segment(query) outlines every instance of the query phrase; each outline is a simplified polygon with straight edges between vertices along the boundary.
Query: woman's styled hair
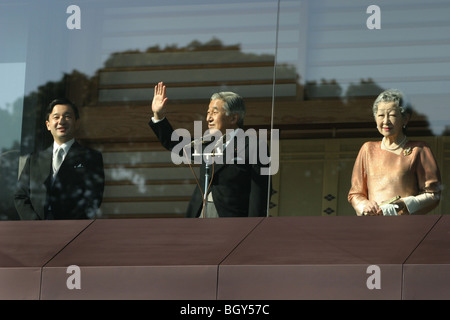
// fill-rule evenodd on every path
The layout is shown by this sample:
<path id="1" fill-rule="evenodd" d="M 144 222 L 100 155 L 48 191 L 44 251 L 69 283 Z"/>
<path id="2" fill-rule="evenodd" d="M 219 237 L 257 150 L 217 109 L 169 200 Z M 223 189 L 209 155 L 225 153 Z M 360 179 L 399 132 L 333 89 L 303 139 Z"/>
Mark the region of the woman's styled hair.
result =
<path id="1" fill-rule="evenodd" d="M 210 101 L 218 99 L 224 101 L 224 105 L 223 107 L 225 110 L 225 114 L 228 116 L 233 114 L 237 114 L 239 118 L 237 122 L 238 127 L 241 128 L 243 127 L 244 120 L 246 109 L 245 104 L 243 98 L 239 95 L 235 93 L 231 92 L 217 92 L 219 93 L 214 93 L 211 97 Z"/>
<path id="2" fill-rule="evenodd" d="M 398 107 L 400 111 L 402 116 L 405 117 L 412 114 L 412 107 L 408 106 L 405 100 L 406 100 L 404 95 L 400 90 L 396 89 L 389 89 L 384 91 L 376 98 L 376 99 L 373 104 L 373 108 L 372 108 L 374 116 L 377 114 L 378 110 L 378 104 L 381 102 L 394 102 L 397 107 Z"/>
<path id="3" fill-rule="evenodd" d="M 378 111 L 378 104 L 381 102 L 394 102 L 396 106 L 399 110 L 403 118 L 411 117 L 412 113 L 412 109 L 406 102 L 405 96 L 400 90 L 396 89 L 389 89 L 382 92 L 376 99 L 373 104 L 372 110 L 375 118 Z M 405 125 L 402 130 L 405 134 L 407 126 Z"/>

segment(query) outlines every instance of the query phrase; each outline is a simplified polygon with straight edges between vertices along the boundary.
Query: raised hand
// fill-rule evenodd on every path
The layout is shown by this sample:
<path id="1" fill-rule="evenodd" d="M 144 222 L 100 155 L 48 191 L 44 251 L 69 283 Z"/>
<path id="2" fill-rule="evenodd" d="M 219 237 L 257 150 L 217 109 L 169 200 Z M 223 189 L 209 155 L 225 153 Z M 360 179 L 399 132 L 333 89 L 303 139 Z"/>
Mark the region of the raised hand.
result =
<path id="1" fill-rule="evenodd" d="M 165 113 L 165 105 L 168 98 L 166 96 L 166 88 L 163 82 L 159 82 L 155 87 L 154 92 L 154 96 L 152 102 L 152 109 L 154 116 L 155 120 L 159 120 L 163 118 Z"/>

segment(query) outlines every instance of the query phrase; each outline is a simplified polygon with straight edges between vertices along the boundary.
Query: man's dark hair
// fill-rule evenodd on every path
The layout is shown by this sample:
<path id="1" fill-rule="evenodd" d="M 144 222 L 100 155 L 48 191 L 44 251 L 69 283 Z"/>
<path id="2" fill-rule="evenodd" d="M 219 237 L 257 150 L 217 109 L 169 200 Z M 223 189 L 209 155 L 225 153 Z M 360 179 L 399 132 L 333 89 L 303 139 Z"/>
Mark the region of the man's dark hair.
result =
<path id="1" fill-rule="evenodd" d="M 75 119 L 79 119 L 79 111 L 76 105 L 68 99 L 66 98 L 59 98 L 54 100 L 48 105 L 46 112 L 46 119 L 48 122 L 49 118 L 49 117 L 53 110 L 54 106 L 59 105 L 65 105 L 71 107 L 75 115 Z"/>

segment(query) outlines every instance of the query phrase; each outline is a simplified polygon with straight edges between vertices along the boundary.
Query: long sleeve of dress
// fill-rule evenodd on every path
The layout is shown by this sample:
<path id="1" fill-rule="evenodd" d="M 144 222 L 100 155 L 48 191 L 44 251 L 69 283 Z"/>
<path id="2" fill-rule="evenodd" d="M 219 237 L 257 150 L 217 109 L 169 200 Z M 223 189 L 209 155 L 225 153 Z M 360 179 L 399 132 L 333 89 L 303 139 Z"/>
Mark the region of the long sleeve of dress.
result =
<path id="1" fill-rule="evenodd" d="M 368 199 L 368 191 L 366 170 L 365 168 L 366 164 L 365 162 L 367 149 L 367 145 L 365 143 L 361 148 L 355 161 L 352 174 L 351 183 L 351 187 L 348 196 L 348 200 L 355 210 L 357 215 L 361 215 L 363 211 L 364 204 Z"/>
<path id="2" fill-rule="evenodd" d="M 440 172 L 438 166 L 430 148 L 425 145 L 421 148 L 416 167 L 416 173 L 419 189 L 419 194 L 412 196 L 404 197 L 403 200 L 407 207 L 410 214 L 425 214 L 435 208 L 440 203 L 441 181 Z"/>

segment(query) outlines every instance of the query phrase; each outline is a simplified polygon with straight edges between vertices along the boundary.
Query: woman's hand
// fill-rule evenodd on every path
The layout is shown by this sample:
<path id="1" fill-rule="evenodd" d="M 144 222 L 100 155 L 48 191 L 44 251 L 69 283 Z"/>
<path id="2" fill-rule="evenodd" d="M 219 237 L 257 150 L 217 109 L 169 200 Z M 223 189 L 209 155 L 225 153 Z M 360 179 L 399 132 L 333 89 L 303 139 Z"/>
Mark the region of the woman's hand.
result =
<path id="1" fill-rule="evenodd" d="M 367 201 L 363 203 L 361 211 L 361 215 L 383 215 L 383 213 L 381 209 L 375 201 L 371 200 L 367 200 Z"/>

